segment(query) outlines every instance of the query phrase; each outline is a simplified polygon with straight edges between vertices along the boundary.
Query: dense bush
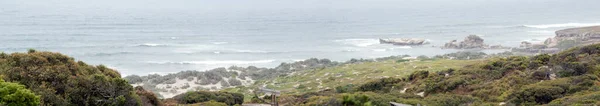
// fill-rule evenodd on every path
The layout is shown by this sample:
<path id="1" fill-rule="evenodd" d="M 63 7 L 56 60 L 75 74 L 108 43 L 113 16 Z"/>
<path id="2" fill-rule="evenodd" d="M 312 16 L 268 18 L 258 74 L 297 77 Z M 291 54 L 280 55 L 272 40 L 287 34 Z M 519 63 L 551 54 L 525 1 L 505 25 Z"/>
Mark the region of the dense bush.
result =
<path id="1" fill-rule="evenodd" d="M 38 96 L 33 93 L 28 89 L 27 89 L 22 85 L 15 83 L 5 82 L 4 80 L 0 79 L 0 106 L 38 106 L 40 103 L 40 96 Z"/>
<path id="2" fill-rule="evenodd" d="M 244 95 L 239 93 L 220 92 L 200 91 L 195 91 L 193 92 L 189 92 L 175 96 L 174 99 L 183 104 L 191 104 L 205 102 L 213 100 L 219 102 L 225 103 L 229 105 L 242 104 L 244 99 Z"/>
<path id="3" fill-rule="evenodd" d="M 199 103 L 201 104 L 198 105 L 205 106 L 229 106 L 227 104 L 219 102 L 217 102 L 213 100 L 206 102 Z"/>
<path id="4" fill-rule="evenodd" d="M 402 82 L 402 79 L 394 78 L 385 78 L 374 81 L 368 82 L 362 85 L 358 86 L 357 91 L 377 91 L 388 92 L 392 90 L 393 88 L 397 89 L 401 89 L 403 86 L 401 82 Z"/>
<path id="5" fill-rule="evenodd" d="M 590 105 L 588 106 L 596 105 L 600 104 L 600 91 L 595 91 L 597 92 L 582 92 L 581 94 L 569 96 L 554 100 L 553 101 L 548 104 L 550 105 L 562 106 L 569 105 Z"/>
<path id="6" fill-rule="evenodd" d="M 335 87 L 336 92 L 339 93 L 349 93 L 354 92 L 354 86 L 353 84 L 349 84 L 344 86 L 339 86 Z"/>
<path id="7" fill-rule="evenodd" d="M 469 96 L 458 95 L 452 94 L 435 94 L 437 95 L 432 95 L 424 99 L 427 105 L 428 104 L 432 106 L 456 106 L 468 104 L 478 101 L 477 99 Z"/>
<path id="8" fill-rule="evenodd" d="M 137 86 L 136 88 L 135 86 L 135 91 L 137 95 L 139 95 L 140 98 L 142 103 L 143 103 L 143 106 L 163 106 L 160 99 L 158 99 L 158 98 L 153 92 L 147 91 L 142 87 L 141 86 Z"/>
<path id="9" fill-rule="evenodd" d="M 372 106 L 372 104 L 368 96 L 360 94 L 345 94 L 344 96 L 343 94 L 342 104 L 345 106 Z"/>
<path id="10" fill-rule="evenodd" d="M 95 66 L 88 65 L 81 61 L 77 62 L 72 58 L 58 53 L 46 52 L 39 52 L 31 50 L 27 53 L 13 53 L 9 55 L 0 56 L 0 66 L 5 67 L 0 69 L 0 75 L 4 75 L 4 80 L 13 82 L 17 82 L 24 85 L 36 94 L 41 95 L 41 105 L 58 105 L 62 106 L 77 105 L 141 105 L 139 98 L 133 91 L 133 87 L 123 80 L 118 72 L 101 65 Z"/>
<path id="11" fill-rule="evenodd" d="M 510 96 L 514 98 L 512 101 L 517 104 L 545 104 L 550 102 L 555 99 L 561 98 L 567 95 L 581 91 L 586 90 L 591 87 L 598 78 L 592 75 L 584 75 L 580 76 L 566 78 L 563 78 L 555 80 L 546 81 L 534 84 L 529 85 L 516 91 Z"/>

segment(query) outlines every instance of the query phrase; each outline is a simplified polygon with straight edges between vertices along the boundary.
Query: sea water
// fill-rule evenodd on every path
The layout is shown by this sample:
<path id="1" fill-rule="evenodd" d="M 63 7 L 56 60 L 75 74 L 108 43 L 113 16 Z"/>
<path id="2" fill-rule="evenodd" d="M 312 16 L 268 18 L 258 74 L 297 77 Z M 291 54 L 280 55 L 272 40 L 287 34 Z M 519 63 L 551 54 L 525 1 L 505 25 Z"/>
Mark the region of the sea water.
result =
<path id="1" fill-rule="evenodd" d="M 541 42 L 546 38 L 554 36 L 554 31 L 566 28 L 600 25 L 599 0 L 1 0 L 0 5 L 0 50 L 7 53 L 18 52 L 25 52 L 30 48 L 45 51 L 59 52 L 96 65 L 102 64 L 115 69 L 126 75 L 136 74 L 143 75 L 154 73 L 164 74 L 188 70 L 196 70 L 201 71 L 218 67 L 243 66 L 275 67 L 282 62 L 292 62 L 310 58 L 326 58 L 338 61 L 344 61 L 354 58 L 372 58 L 406 54 L 415 56 L 424 55 L 430 56 L 459 51 L 439 48 L 446 42 L 456 39 L 460 41 L 470 34 L 480 35 L 487 44 L 517 47 L 521 41 Z M 427 39 L 431 44 L 420 46 L 399 46 L 379 44 L 378 38 L 418 38 Z"/>

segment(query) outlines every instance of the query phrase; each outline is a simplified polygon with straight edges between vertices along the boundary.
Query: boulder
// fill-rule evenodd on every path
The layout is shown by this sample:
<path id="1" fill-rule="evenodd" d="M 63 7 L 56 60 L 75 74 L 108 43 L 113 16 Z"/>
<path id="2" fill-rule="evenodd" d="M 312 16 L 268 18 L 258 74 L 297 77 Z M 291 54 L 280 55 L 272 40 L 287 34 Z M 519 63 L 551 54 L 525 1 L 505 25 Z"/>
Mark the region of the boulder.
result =
<path id="1" fill-rule="evenodd" d="M 423 45 L 428 43 L 425 39 L 411 38 L 394 38 L 382 39 L 380 38 L 379 40 L 381 44 L 385 44 L 402 45 Z"/>
<path id="2" fill-rule="evenodd" d="M 443 48 L 450 49 L 480 49 L 489 48 L 489 45 L 484 44 L 484 40 L 478 36 L 476 35 L 468 35 L 463 41 L 459 42 L 457 40 L 453 40 L 445 44 Z"/>

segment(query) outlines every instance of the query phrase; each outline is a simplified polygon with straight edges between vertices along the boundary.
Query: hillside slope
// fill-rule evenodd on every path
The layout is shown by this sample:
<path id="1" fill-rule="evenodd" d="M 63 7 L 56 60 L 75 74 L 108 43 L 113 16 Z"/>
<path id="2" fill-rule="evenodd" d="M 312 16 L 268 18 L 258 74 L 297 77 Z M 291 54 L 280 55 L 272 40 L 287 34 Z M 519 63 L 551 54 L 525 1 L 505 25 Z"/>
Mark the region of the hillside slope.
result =
<path id="1" fill-rule="evenodd" d="M 573 48 L 554 55 L 543 54 L 534 56 L 517 56 L 488 59 L 465 64 L 471 64 L 458 67 L 449 67 L 445 69 L 427 68 L 415 71 L 410 75 L 403 77 L 397 77 L 383 78 L 361 84 L 349 83 L 343 79 L 331 80 L 340 82 L 332 85 L 342 85 L 333 88 L 304 93 L 283 94 L 280 98 L 281 103 L 287 105 L 352 105 L 356 106 L 371 105 L 386 105 L 390 102 L 395 102 L 416 105 L 416 104 L 436 106 L 469 105 L 477 106 L 483 105 L 600 105 L 600 63 L 600 44 L 586 46 Z M 374 70 L 381 70 L 389 68 L 384 65 L 371 64 L 366 68 L 360 68 L 348 69 L 350 73 L 360 70 L 367 72 L 379 72 Z M 326 69 L 301 75 L 296 78 L 305 77 L 321 76 L 331 71 Z M 390 73 L 389 76 L 403 75 L 398 73 Z M 277 85 L 282 79 L 273 80 Z M 333 69 L 345 69 L 341 66 Z M 287 91 L 281 88 L 272 87 L 276 89 Z M 361 79 L 361 75 L 353 78 Z M 443 63 L 457 63 L 452 61 Z M 299 79 L 299 83 L 306 83 Z"/>

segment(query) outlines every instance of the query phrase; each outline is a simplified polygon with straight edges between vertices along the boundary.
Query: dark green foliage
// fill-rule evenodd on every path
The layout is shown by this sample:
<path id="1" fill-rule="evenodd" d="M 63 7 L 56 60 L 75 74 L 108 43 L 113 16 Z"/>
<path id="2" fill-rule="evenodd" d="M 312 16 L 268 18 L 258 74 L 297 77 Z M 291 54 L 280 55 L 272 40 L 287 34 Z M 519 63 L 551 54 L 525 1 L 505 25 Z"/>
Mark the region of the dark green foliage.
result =
<path id="1" fill-rule="evenodd" d="M 594 44 L 596 45 L 591 45 L 582 47 L 578 47 L 567 50 L 556 55 L 552 58 L 550 63 L 554 65 L 559 66 L 564 70 L 560 71 L 559 72 L 559 76 L 564 77 L 572 76 L 576 75 L 580 75 L 588 73 L 595 71 L 595 65 L 599 64 L 600 58 L 600 45 L 598 44 Z"/>
<path id="2" fill-rule="evenodd" d="M 596 105 L 600 104 L 600 91 L 597 91 L 593 92 L 583 92 L 579 94 L 569 96 L 554 100 L 547 105 L 555 106 L 554 105 L 558 106 L 573 105 L 590 105 L 588 106 Z"/>
<path id="3" fill-rule="evenodd" d="M 141 101 L 143 104 L 143 106 L 162 106 L 161 100 L 152 92 L 146 91 L 143 87 L 139 86 L 138 86 L 136 87 L 135 88 L 135 93 L 140 96 Z"/>
<path id="4" fill-rule="evenodd" d="M 202 106 L 229 106 L 227 104 L 219 102 L 217 102 L 213 100 L 210 101 L 206 102 L 203 102 L 199 104 Z"/>
<path id="5" fill-rule="evenodd" d="M 349 93 L 354 92 L 354 85 L 352 84 L 347 84 L 349 85 L 335 87 L 336 92 L 339 93 Z"/>
<path id="6" fill-rule="evenodd" d="M 447 78 L 439 77 L 435 78 L 431 78 L 426 81 L 425 82 L 426 85 L 425 92 L 426 93 L 445 92 L 447 92 L 453 90 L 471 80 L 470 76 L 466 75 L 459 75 L 461 76 Z"/>
<path id="7" fill-rule="evenodd" d="M 357 91 L 377 91 L 388 92 L 394 88 L 400 89 L 404 86 L 399 82 L 402 82 L 402 79 L 394 78 L 384 78 L 376 81 L 368 82 L 362 85 L 358 86 Z"/>
<path id="8" fill-rule="evenodd" d="M 427 78 L 429 76 L 429 72 L 427 71 L 417 71 L 413 72 L 413 73 L 408 76 L 410 77 L 408 77 L 410 81 L 421 79 Z"/>
<path id="9" fill-rule="evenodd" d="M 27 89 L 22 85 L 15 83 L 5 82 L 4 80 L 0 79 L 0 106 L 38 106 L 40 103 L 40 96 L 38 96 L 33 93 L 28 89 Z"/>
<path id="10" fill-rule="evenodd" d="M 342 104 L 345 106 L 372 106 L 372 105 L 368 96 L 360 94 L 345 94 L 347 95 L 343 95 Z"/>
<path id="11" fill-rule="evenodd" d="M 544 104 L 548 103 L 553 100 L 570 94 L 585 90 L 594 85 L 594 83 L 598 78 L 592 75 L 583 75 L 581 76 L 571 77 L 567 78 L 563 78 L 555 80 L 546 81 L 526 86 L 520 89 L 511 95 L 511 97 L 515 98 L 511 101 L 518 104 Z"/>
<path id="12" fill-rule="evenodd" d="M 30 49 L 28 53 L 14 53 L 8 56 L 3 56 L 0 59 L 0 66 L 5 67 L 0 69 L 0 75 L 5 75 L 4 80 L 21 83 L 36 94 L 41 95 L 41 105 L 58 105 L 62 106 L 77 105 L 141 105 L 137 96 L 133 91 L 133 87 L 128 84 L 128 82 L 122 79 L 118 72 L 101 65 L 99 66 L 91 66 L 81 62 L 77 62 L 72 58 L 58 53 L 46 52 L 38 52 Z"/>
<path id="13" fill-rule="evenodd" d="M 437 95 L 432 95 L 427 98 L 424 99 L 427 105 L 428 104 L 432 106 L 456 106 L 468 104 L 478 101 L 477 99 L 469 96 L 458 95 L 448 94 L 435 94 Z"/>
<path id="14" fill-rule="evenodd" d="M 515 103 L 520 104 L 544 104 L 549 102 L 557 98 L 564 96 L 565 90 L 559 87 L 551 86 L 528 86 L 518 91 L 513 94 L 515 98 L 516 99 L 512 101 Z"/>
<path id="15" fill-rule="evenodd" d="M 342 101 L 342 100 L 337 99 L 333 97 L 321 96 L 315 96 L 308 98 L 308 99 L 304 105 L 305 106 L 343 106 Z"/>
<path id="16" fill-rule="evenodd" d="M 175 96 L 174 99 L 183 104 L 191 104 L 205 102 L 213 100 L 219 102 L 225 103 L 229 105 L 242 104 L 244 99 L 244 95 L 239 93 L 219 92 L 199 91 L 195 91 L 193 92 L 189 92 Z"/>
<path id="17" fill-rule="evenodd" d="M 542 55 L 537 55 L 531 58 L 531 62 L 529 66 L 529 68 L 536 68 L 541 66 L 546 65 L 550 62 L 551 56 L 552 55 L 544 54 L 540 54 Z"/>
<path id="18" fill-rule="evenodd" d="M 400 59 L 395 62 L 398 63 L 406 62 L 411 61 L 407 59 Z"/>

